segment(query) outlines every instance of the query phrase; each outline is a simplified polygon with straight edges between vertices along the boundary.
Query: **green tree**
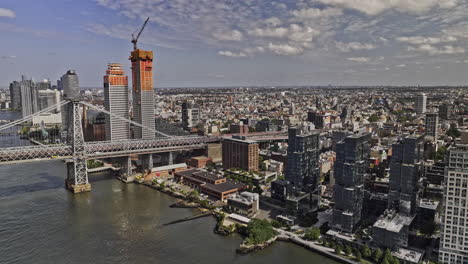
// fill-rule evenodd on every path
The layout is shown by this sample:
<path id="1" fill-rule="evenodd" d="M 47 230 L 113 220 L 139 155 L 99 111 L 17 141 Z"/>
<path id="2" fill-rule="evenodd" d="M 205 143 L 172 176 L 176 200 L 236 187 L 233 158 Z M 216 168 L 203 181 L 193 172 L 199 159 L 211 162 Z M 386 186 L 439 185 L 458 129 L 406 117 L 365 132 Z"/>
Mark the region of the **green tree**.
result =
<path id="1" fill-rule="evenodd" d="M 372 123 L 373 122 L 377 122 L 379 120 L 379 116 L 376 114 L 372 114 L 368 119 L 368 121 Z"/>
<path id="2" fill-rule="evenodd" d="M 460 137 L 461 135 L 460 131 L 458 130 L 455 124 L 456 123 L 452 123 L 450 126 L 449 130 L 447 131 L 447 135 L 451 137 L 456 138 Z"/>
<path id="3" fill-rule="evenodd" d="M 247 239 L 246 237 L 246 242 L 250 244 L 260 244 L 265 242 L 271 239 L 276 235 L 276 231 L 274 230 L 272 225 L 269 221 L 265 220 L 255 219 L 255 218 L 251 220 L 247 226 L 246 231 Z"/>
<path id="4" fill-rule="evenodd" d="M 370 248 L 368 247 L 366 246 L 368 245 L 364 245 L 362 248 L 361 252 L 363 257 L 366 258 L 370 258 L 372 254 L 372 252 Z"/>
<path id="5" fill-rule="evenodd" d="M 194 190 L 190 192 L 187 196 L 187 198 L 191 201 L 197 201 L 199 199 L 199 195 L 198 191 Z"/>
<path id="6" fill-rule="evenodd" d="M 382 257 L 383 253 L 382 253 L 381 249 L 377 248 L 377 249 L 373 251 L 372 258 L 374 261 L 375 262 L 379 262 Z"/>
<path id="7" fill-rule="evenodd" d="M 445 157 L 447 149 L 447 147 L 443 146 L 441 147 L 439 147 L 437 151 L 434 155 L 434 160 L 443 160 Z"/>
<path id="8" fill-rule="evenodd" d="M 87 164 L 88 169 L 92 169 L 102 167 L 104 165 L 103 162 L 95 160 L 89 160 L 88 159 Z"/>
<path id="9" fill-rule="evenodd" d="M 329 242 L 326 240 L 324 240 L 322 244 L 324 247 L 329 247 Z"/>
<path id="10" fill-rule="evenodd" d="M 344 249 L 344 253 L 347 255 L 351 255 L 352 253 L 352 248 L 348 245 L 346 245 Z"/>
<path id="11" fill-rule="evenodd" d="M 384 257 L 388 259 L 392 257 L 390 249 L 386 248 L 388 249 L 385 249 L 384 253 Z"/>
<path id="12" fill-rule="evenodd" d="M 337 244 L 334 249 L 335 249 L 335 253 L 337 254 L 341 254 L 342 250 L 342 247 L 338 244 Z"/>
<path id="13" fill-rule="evenodd" d="M 264 158 L 261 156 L 259 156 L 259 169 L 262 171 L 266 171 L 267 169 L 267 167 L 264 161 Z"/>
<path id="14" fill-rule="evenodd" d="M 358 250 L 355 252 L 355 257 L 358 262 L 360 262 L 362 258 L 361 252 Z"/>
<path id="15" fill-rule="evenodd" d="M 320 237 L 320 229 L 315 227 L 311 227 L 313 228 L 308 229 L 305 234 L 304 237 L 306 240 L 315 241 L 319 239 Z"/>

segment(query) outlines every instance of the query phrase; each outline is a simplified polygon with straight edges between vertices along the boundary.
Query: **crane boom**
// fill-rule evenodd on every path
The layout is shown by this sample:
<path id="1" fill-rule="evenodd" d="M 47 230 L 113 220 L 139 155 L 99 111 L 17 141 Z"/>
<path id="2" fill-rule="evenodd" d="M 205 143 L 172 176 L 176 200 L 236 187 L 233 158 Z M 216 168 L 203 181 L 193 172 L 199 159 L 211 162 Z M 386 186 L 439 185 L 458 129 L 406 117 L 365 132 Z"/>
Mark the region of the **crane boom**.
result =
<path id="1" fill-rule="evenodd" d="M 146 25 L 149 20 L 149 16 L 145 21 L 143 25 L 139 31 L 136 37 L 135 37 L 133 33 L 132 36 L 132 41 L 131 41 L 133 44 L 134 50 L 138 49 L 137 48 L 137 44 L 138 40 Z"/>

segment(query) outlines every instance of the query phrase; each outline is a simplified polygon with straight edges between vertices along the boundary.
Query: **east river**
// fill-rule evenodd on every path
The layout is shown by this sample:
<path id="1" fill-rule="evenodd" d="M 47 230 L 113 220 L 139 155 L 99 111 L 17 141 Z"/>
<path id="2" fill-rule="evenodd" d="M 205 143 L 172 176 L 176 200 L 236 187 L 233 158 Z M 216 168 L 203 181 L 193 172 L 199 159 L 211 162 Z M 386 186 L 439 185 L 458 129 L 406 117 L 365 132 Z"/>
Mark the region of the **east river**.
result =
<path id="1" fill-rule="evenodd" d="M 282 263 L 309 263 L 332 264 L 338 263 L 290 243 L 278 242 L 262 251 L 247 255 L 237 255 L 235 251 L 241 240 L 238 236 L 223 237 L 212 233 L 216 221 L 209 217 L 167 226 L 163 224 L 195 214 L 194 210 L 169 207 L 176 199 L 149 188 L 135 184 L 124 184 L 105 173 L 90 175 L 93 190 L 89 193 L 74 195 L 64 189 L 64 181 L 66 174 L 64 163 L 60 161 L 49 161 L 12 165 L 0 165 L 0 263 L 157 263 Z M 10 119 L 11 113 L 0 112 L 0 119 Z"/>

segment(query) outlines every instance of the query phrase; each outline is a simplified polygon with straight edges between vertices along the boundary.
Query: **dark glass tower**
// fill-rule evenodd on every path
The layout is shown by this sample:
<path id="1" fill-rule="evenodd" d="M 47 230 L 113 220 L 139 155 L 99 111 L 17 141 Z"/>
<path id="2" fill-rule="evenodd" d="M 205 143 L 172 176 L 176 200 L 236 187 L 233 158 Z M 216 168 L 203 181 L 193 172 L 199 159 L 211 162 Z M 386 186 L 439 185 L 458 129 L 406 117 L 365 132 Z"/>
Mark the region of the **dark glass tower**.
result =
<path id="1" fill-rule="evenodd" d="M 319 164 L 318 166 L 320 152 L 319 145 L 319 133 L 306 131 L 303 129 L 297 127 L 293 127 L 288 129 L 288 146 L 287 165 L 285 171 L 286 180 L 289 181 L 296 192 L 302 192 L 309 193 L 312 197 L 312 208 L 318 208 L 320 193 L 320 185 L 319 181 L 320 177 L 319 172 Z"/>
<path id="2" fill-rule="evenodd" d="M 422 171 L 422 162 L 424 150 L 424 136 L 409 136 L 402 139 L 400 143 L 393 144 L 392 151 L 393 152 L 390 167 L 390 176 L 388 201 L 390 209 L 395 209 L 402 214 L 410 216 L 415 213 L 417 196 L 418 196 L 418 181 L 420 178 Z"/>
<path id="3" fill-rule="evenodd" d="M 361 219 L 361 215 L 364 192 L 364 180 L 368 166 L 368 162 L 370 151 L 370 141 L 371 135 L 367 132 L 346 137 L 343 141 L 339 142 L 336 147 L 336 161 L 334 165 L 334 174 L 335 180 L 334 193 L 335 207 L 333 211 L 332 227 L 336 230 L 338 230 L 350 233 L 354 232 Z"/>

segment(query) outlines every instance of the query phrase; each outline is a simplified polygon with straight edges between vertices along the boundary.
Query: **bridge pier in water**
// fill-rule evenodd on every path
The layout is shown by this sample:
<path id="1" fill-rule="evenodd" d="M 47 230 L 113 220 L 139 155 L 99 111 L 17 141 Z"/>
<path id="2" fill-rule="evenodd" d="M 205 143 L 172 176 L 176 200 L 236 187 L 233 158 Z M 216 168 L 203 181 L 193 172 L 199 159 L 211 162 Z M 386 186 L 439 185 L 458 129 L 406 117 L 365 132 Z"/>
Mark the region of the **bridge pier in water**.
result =
<path id="1" fill-rule="evenodd" d="M 87 192 L 91 191 L 91 185 L 88 180 L 88 175 L 87 170 L 86 159 L 78 162 L 74 161 L 67 162 L 67 178 L 65 181 L 65 187 L 73 193 L 78 193 Z"/>
<path id="2" fill-rule="evenodd" d="M 122 157 L 118 158 L 118 162 L 120 166 L 119 177 L 122 181 L 126 182 L 130 182 L 134 180 L 132 169 L 131 157 L 129 156 L 125 156 L 127 157 Z"/>
<path id="3" fill-rule="evenodd" d="M 82 118 L 80 104 L 78 100 L 70 100 L 70 104 L 67 108 L 67 113 L 68 117 L 67 122 L 67 129 L 68 131 L 67 136 L 68 142 L 72 147 L 72 161 L 67 163 L 67 171 L 66 188 L 74 193 L 78 193 L 91 191 L 91 185 L 89 184 L 88 177 L 87 164 L 84 138 L 82 126 Z"/>
<path id="4" fill-rule="evenodd" d="M 150 173 L 153 168 L 153 158 L 152 154 L 143 154 L 145 155 L 141 155 L 140 158 L 142 162 L 142 169 L 145 171 L 149 171 Z"/>

